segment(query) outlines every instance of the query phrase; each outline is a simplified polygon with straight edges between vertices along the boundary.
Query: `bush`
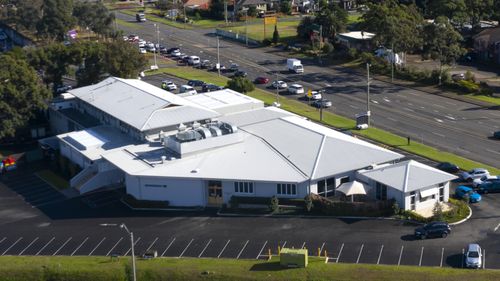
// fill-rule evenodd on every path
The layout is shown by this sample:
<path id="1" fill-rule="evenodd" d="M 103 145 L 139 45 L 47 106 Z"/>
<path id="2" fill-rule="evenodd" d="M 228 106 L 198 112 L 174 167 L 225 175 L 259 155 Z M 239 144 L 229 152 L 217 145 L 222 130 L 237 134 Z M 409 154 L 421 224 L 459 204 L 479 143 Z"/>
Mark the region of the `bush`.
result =
<path id="1" fill-rule="evenodd" d="M 227 82 L 227 88 L 231 89 L 238 92 L 245 93 L 253 91 L 255 89 L 255 85 L 249 80 L 247 78 L 239 77 L 235 77 Z"/>
<path id="2" fill-rule="evenodd" d="M 333 44 L 329 43 L 330 42 L 325 42 L 322 48 L 322 52 L 326 54 L 329 54 L 333 52 L 334 51 L 334 47 Z"/>
<path id="3" fill-rule="evenodd" d="M 480 89 L 478 84 L 477 84 L 474 82 L 469 81 L 465 80 L 460 80 L 462 81 L 458 81 L 458 85 L 460 85 L 462 90 L 463 90 L 468 93 L 478 93 Z"/>
<path id="4" fill-rule="evenodd" d="M 279 31 L 278 33 L 277 25 L 275 25 L 275 29 L 274 29 L 272 42 L 275 44 L 277 44 L 279 42 L 280 38 Z"/>
<path id="5" fill-rule="evenodd" d="M 270 208 L 273 213 L 275 213 L 279 211 L 279 199 L 275 196 L 274 195 L 271 199 L 269 208 Z"/>
<path id="6" fill-rule="evenodd" d="M 440 202 L 436 201 L 436 202 L 433 208 L 433 219 L 439 221 L 443 221 L 444 219 L 444 215 L 442 206 Z"/>
<path id="7" fill-rule="evenodd" d="M 257 16 L 257 10 L 255 6 L 250 6 L 247 11 L 248 16 L 253 17 Z"/>
<path id="8" fill-rule="evenodd" d="M 399 215 L 401 211 L 399 204 L 395 201 L 394 200 L 394 205 L 393 203 L 392 208 L 394 215 Z"/>
<path id="9" fill-rule="evenodd" d="M 472 82 L 476 82 L 475 76 L 471 71 L 467 70 L 465 74 L 465 80 Z"/>
<path id="10" fill-rule="evenodd" d="M 314 206 L 312 198 L 310 194 L 306 196 L 304 200 L 305 200 L 305 208 L 307 212 L 310 212 Z"/>
<path id="11" fill-rule="evenodd" d="M 272 41 L 270 39 L 266 38 L 264 40 L 263 38 L 262 45 L 267 46 L 271 45 Z"/>

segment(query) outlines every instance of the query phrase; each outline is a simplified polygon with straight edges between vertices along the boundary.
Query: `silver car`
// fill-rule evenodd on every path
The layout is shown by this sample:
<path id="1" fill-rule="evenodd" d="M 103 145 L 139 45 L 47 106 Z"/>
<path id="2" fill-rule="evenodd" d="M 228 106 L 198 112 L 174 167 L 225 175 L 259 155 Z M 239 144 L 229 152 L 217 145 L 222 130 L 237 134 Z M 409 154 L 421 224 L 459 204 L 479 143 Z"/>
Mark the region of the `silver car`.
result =
<path id="1" fill-rule="evenodd" d="M 500 180 L 500 176 L 495 176 L 485 175 L 478 179 L 474 179 L 472 183 L 473 188 L 478 188 L 479 186 L 480 185 L 486 182 L 487 182 L 493 181 Z"/>
<path id="2" fill-rule="evenodd" d="M 482 266 L 482 251 L 481 247 L 477 244 L 470 244 L 467 246 L 467 250 L 465 253 L 465 266 L 468 268 L 481 268 Z"/>
<path id="3" fill-rule="evenodd" d="M 487 170 L 483 168 L 476 168 L 467 172 L 463 172 L 460 174 L 460 178 L 465 181 L 472 181 L 475 179 L 479 179 L 484 176 L 489 174 L 488 170 Z"/>

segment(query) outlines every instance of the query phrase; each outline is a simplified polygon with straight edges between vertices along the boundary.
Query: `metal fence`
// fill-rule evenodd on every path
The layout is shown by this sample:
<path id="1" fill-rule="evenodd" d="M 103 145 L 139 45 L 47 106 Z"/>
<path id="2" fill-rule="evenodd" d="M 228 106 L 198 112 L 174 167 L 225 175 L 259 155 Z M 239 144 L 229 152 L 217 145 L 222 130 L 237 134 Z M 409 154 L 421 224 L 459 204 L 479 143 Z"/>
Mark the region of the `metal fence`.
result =
<path id="1" fill-rule="evenodd" d="M 247 41 L 247 40 L 244 34 L 241 34 L 232 32 L 225 30 L 220 29 L 216 29 L 216 30 L 215 34 L 218 36 L 229 39 L 244 43 L 246 43 Z M 260 42 L 256 40 L 248 38 L 248 42 L 249 45 L 257 46 L 260 45 Z"/>

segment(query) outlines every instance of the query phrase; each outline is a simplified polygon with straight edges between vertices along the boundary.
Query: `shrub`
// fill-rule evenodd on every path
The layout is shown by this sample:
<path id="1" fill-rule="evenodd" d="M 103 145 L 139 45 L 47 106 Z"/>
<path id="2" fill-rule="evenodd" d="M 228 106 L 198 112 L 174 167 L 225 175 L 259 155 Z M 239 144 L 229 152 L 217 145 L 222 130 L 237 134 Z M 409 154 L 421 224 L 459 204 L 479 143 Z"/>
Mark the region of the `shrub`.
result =
<path id="1" fill-rule="evenodd" d="M 465 80 L 460 80 L 462 81 L 458 81 L 458 85 L 460 85 L 462 90 L 463 90 L 468 93 L 475 93 L 479 92 L 479 85 L 473 82 Z"/>
<path id="2" fill-rule="evenodd" d="M 354 48 L 349 48 L 348 53 L 349 57 L 353 59 L 358 57 L 358 50 Z"/>
<path id="3" fill-rule="evenodd" d="M 434 220 L 440 221 L 444 220 L 444 217 L 443 210 L 442 206 L 440 202 L 436 201 L 436 202 L 433 208 L 433 216 Z"/>
<path id="4" fill-rule="evenodd" d="M 267 46 L 271 45 L 272 41 L 270 39 L 266 38 L 264 40 L 263 38 L 262 45 Z"/>
<path id="5" fill-rule="evenodd" d="M 307 212 L 310 212 L 314 206 L 312 198 L 310 194 L 305 197 L 305 208 Z"/>
<path id="6" fill-rule="evenodd" d="M 277 43 L 279 42 L 280 38 L 279 31 L 278 33 L 277 25 L 275 25 L 275 28 L 273 34 L 272 42 L 276 44 Z"/>
<path id="7" fill-rule="evenodd" d="M 275 196 L 274 195 L 271 199 L 269 208 L 270 208 L 273 213 L 278 212 L 279 210 L 279 199 Z"/>
<path id="8" fill-rule="evenodd" d="M 479 94 L 482 95 L 488 96 L 492 96 L 494 92 L 489 85 L 485 82 L 480 82 L 480 89 Z"/>
<path id="9" fill-rule="evenodd" d="M 325 42 L 322 48 L 322 52 L 326 54 L 329 54 L 333 52 L 334 51 L 334 47 L 333 44 L 329 43 L 330 42 Z"/>
<path id="10" fill-rule="evenodd" d="M 257 10 L 255 6 L 251 6 L 249 7 L 247 12 L 248 16 L 253 17 L 257 16 Z"/>
<path id="11" fill-rule="evenodd" d="M 392 208 L 394 215 L 399 215 L 401 211 L 401 210 L 398 203 L 395 201 L 392 206 Z"/>
<path id="12" fill-rule="evenodd" d="M 253 91 L 255 89 L 255 85 L 249 80 L 247 78 L 239 77 L 235 77 L 227 82 L 227 88 L 231 89 L 238 92 L 245 93 Z"/>
<path id="13" fill-rule="evenodd" d="M 471 71 L 467 70 L 465 74 L 465 80 L 472 82 L 476 82 L 475 76 Z"/>

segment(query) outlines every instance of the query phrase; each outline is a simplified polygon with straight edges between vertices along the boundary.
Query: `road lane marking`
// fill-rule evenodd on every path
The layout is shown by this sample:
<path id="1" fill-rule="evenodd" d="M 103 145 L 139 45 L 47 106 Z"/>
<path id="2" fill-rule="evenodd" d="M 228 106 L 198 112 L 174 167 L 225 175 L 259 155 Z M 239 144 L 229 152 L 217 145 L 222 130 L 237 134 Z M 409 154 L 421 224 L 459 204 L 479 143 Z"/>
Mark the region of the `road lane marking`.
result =
<path id="1" fill-rule="evenodd" d="M 372 100 L 372 103 L 379 104 L 379 102 L 375 100 Z"/>
<path id="2" fill-rule="evenodd" d="M 247 240 L 243 247 L 240 251 L 237 257 L 236 258 L 236 259 L 240 259 L 239 258 L 249 242 L 249 240 Z"/>
<path id="3" fill-rule="evenodd" d="M 261 254 L 268 242 L 267 239 L 261 248 L 256 258 L 256 259 L 260 259 L 258 258 L 262 255 Z"/>
<path id="4" fill-rule="evenodd" d="M 43 246 L 35 255 L 36 256 L 38 256 L 54 239 L 55 241 L 55 237 L 51 237 L 53 238 Z"/>
<path id="5" fill-rule="evenodd" d="M 380 262 L 381 257 L 384 247 L 384 245 L 381 246 L 381 247 L 377 261 L 377 266 Z"/>
<path id="6" fill-rule="evenodd" d="M 360 249 L 356 263 L 357 264 L 358 264 L 364 247 L 364 245 L 363 243 Z"/>
<path id="7" fill-rule="evenodd" d="M 441 255 L 440 266 L 441 268 L 443 264 L 444 252 L 444 248 L 442 248 Z"/>
<path id="8" fill-rule="evenodd" d="M 500 223 L 494 228 L 494 232 L 496 232 L 500 227 Z M 3 240 L 2 239 L 2 241 L 3 241 Z"/>
<path id="9" fill-rule="evenodd" d="M 134 248 L 137 244 L 141 239 L 141 237 L 139 237 L 133 244 Z M 127 256 L 130 251 L 131 251 L 132 247 L 128 249 L 128 251 L 123 255 L 126 256 Z M 134 250 L 135 252 L 135 247 Z"/>
<path id="10" fill-rule="evenodd" d="M 174 242 L 176 240 L 175 236 L 166 248 L 161 255 L 163 257 L 164 255 Z"/>
<path id="11" fill-rule="evenodd" d="M 89 238 L 90 237 L 86 237 L 80 245 L 72 252 L 70 256 L 73 256 L 83 245 Z"/>
<path id="12" fill-rule="evenodd" d="M 72 237 L 69 237 L 71 238 L 67 238 L 69 239 L 65 241 L 67 242 L 64 242 L 62 246 L 55 251 L 52 255 L 53 256 L 55 256 L 70 240 L 72 240 Z"/>
<path id="13" fill-rule="evenodd" d="M 187 245 L 180 255 L 179 254 L 179 258 L 181 258 L 189 247 L 194 240 L 195 239 L 191 239 L 191 240 Z"/>
<path id="14" fill-rule="evenodd" d="M 433 134 L 444 138 L 446 136 L 444 135 L 439 133 L 433 132 L 431 133 Z"/>
<path id="15" fill-rule="evenodd" d="M 227 246 L 230 242 L 230 240 L 228 240 L 223 248 L 217 257 L 217 258 L 221 258 L 220 257 L 226 248 Z"/>
<path id="16" fill-rule="evenodd" d="M 451 120 L 455 120 L 457 119 L 452 116 L 445 115 L 445 117 Z"/>
<path id="17" fill-rule="evenodd" d="M 499 154 L 500 156 L 500 152 L 489 149 L 486 149 L 487 151 L 495 154 Z"/>
<path id="18" fill-rule="evenodd" d="M 115 248 L 123 239 L 123 237 L 121 237 L 115 244 L 108 252 L 106 255 L 107 256 L 111 255 L 110 254 Z"/>
<path id="19" fill-rule="evenodd" d="M 2 256 L 6 253 L 14 246 L 20 241 L 24 238 L 22 237 L 19 238 L 19 239 L 15 241 L 12 245 L 5 250 L 1 255 Z"/>
<path id="20" fill-rule="evenodd" d="M 203 249 L 198 256 L 199 259 L 203 254 L 206 249 L 207 249 L 210 244 L 212 240 L 211 238 Z"/>
<path id="21" fill-rule="evenodd" d="M 319 252 L 321 257 L 321 254 L 325 245 L 326 242 L 323 242 L 320 248 L 320 251 Z"/>
<path id="22" fill-rule="evenodd" d="M 36 237 L 29 245 L 18 254 L 20 256 L 34 243 L 40 238 L 38 237 Z"/>
<path id="23" fill-rule="evenodd" d="M 398 261 L 398 266 L 400 266 L 401 259 L 404 247 L 403 245 L 401 248 L 401 249 Z"/>
<path id="24" fill-rule="evenodd" d="M 283 245 L 280 247 L 281 249 L 285 247 L 287 243 L 287 241 L 285 241 Z"/>
<path id="25" fill-rule="evenodd" d="M 421 251 L 419 263 L 419 266 L 421 266 L 424 249 L 424 246 L 423 248 L 422 246 Z"/>
<path id="26" fill-rule="evenodd" d="M 436 118 L 434 118 L 434 120 L 440 123 L 443 123 L 443 120 Z"/>
<path id="27" fill-rule="evenodd" d="M 303 242 L 302 247 L 301 245 L 301 249 L 305 249 L 304 248 L 306 244 L 306 242 Z"/>
<path id="28" fill-rule="evenodd" d="M 155 239 L 146 250 L 146 252 L 150 250 L 155 243 L 157 242 L 158 238 L 157 236 Z"/>
<path id="29" fill-rule="evenodd" d="M 106 237 L 104 237 L 95 247 L 88 255 L 89 256 L 91 256 L 96 249 L 105 241 Z"/>
<path id="30" fill-rule="evenodd" d="M 404 109 L 411 112 L 414 112 L 414 110 L 409 108 L 407 108 L 405 107 Z"/>
<path id="31" fill-rule="evenodd" d="M 391 117 L 387 117 L 387 119 L 393 121 L 393 122 L 397 122 L 397 120 Z"/>
<path id="32" fill-rule="evenodd" d="M 349 106 L 352 108 L 357 109 L 359 109 L 359 107 L 355 106 L 350 104 Z"/>
<path id="33" fill-rule="evenodd" d="M 339 253 L 336 259 L 336 263 L 338 263 L 343 249 L 344 247 L 344 243 L 342 243 Z"/>

